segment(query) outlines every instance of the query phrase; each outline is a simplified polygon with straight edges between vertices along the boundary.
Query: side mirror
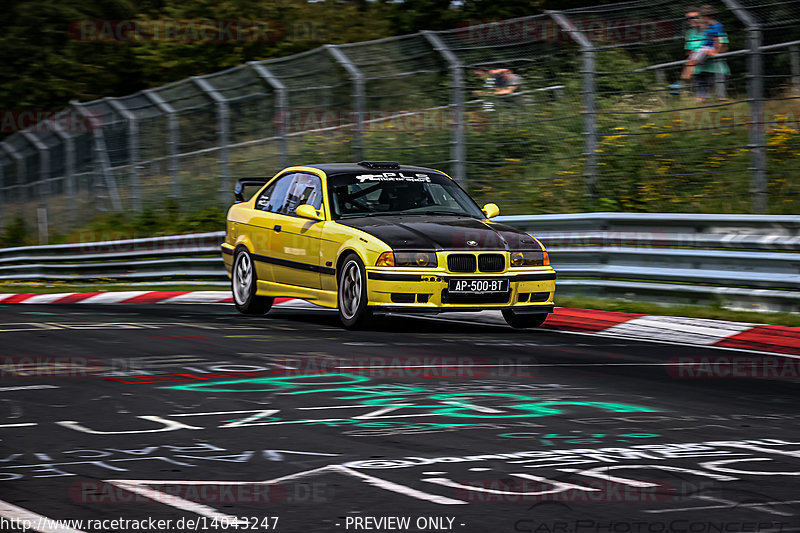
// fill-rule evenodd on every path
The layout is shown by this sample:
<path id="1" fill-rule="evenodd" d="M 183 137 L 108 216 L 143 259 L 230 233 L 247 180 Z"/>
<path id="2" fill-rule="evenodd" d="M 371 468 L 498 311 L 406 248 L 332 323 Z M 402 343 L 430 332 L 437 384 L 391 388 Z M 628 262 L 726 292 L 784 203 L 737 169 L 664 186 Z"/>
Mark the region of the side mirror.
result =
<path id="1" fill-rule="evenodd" d="M 245 201 L 244 194 L 245 187 L 250 186 L 257 186 L 260 188 L 270 180 L 270 178 L 240 178 L 237 182 L 234 188 L 235 203 L 241 203 Z"/>
<path id="2" fill-rule="evenodd" d="M 485 214 L 487 218 L 492 218 L 498 216 L 500 211 L 499 208 L 496 204 L 492 203 L 487 203 L 489 204 L 484 205 L 482 209 L 483 213 Z"/>
<path id="3" fill-rule="evenodd" d="M 295 212 L 297 216 L 317 221 L 325 220 L 319 213 L 312 205 L 308 204 L 302 204 L 296 208 Z"/>
<path id="4" fill-rule="evenodd" d="M 244 192 L 244 184 L 241 182 L 237 182 L 234 189 L 235 203 L 241 203 L 245 201 L 243 194 Z"/>

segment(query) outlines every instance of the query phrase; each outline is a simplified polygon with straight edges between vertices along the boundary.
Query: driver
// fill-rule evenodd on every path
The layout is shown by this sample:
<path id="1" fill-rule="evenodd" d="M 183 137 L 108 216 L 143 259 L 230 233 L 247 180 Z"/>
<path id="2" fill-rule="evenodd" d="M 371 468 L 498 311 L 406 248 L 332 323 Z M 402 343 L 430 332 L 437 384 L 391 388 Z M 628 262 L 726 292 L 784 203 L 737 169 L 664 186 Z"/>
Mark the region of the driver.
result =
<path id="1" fill-rule="evenodd" d="M 398 183 L 384 188 L 388 202 L 390 211 L 403 211 L 413 209 L 419 207 L 430 205 L 430 197 L 423 184 L 415 183 Z"/>

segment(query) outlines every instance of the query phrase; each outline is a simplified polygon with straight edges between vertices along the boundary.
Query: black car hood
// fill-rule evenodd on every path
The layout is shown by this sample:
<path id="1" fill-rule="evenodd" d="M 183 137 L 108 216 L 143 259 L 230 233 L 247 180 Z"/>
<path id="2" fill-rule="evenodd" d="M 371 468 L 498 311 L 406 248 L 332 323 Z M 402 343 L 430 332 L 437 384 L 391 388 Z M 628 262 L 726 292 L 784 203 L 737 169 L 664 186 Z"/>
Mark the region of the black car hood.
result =
<path id="1" fill-rule="evenodd" d="M 527 249 L 540 250 L 539 246 L 533 238 L 525 232 L 512 227 L 490 221 L 467 217 L 439 215 L 389 215 L 383 216 L 358 217 L 339 219 L 338 223 L 356 228 L 372 235 L 385 242 L 395 250 L 433 251 L 448 250 L 504 250 Z"/>

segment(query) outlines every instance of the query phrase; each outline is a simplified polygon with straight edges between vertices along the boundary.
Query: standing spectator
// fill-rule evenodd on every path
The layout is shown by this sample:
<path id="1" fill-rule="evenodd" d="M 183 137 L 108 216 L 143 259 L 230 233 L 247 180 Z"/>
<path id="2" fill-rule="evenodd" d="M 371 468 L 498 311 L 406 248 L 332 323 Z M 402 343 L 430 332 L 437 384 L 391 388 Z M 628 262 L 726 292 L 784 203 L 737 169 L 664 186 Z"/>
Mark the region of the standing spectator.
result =
<path id="1" fill-rule="evenodd" d="M 517 91 L 522 82 L 522 78 L 513 72 L 513 69 L 509 68 L 502 68 L 491 71 L 495 76 L 495 84 L 497 88 L 494 95 L 501 96 L 507 96 L 512 94 Z"/>
<path id="2" fill-rule="evenodd" d="M 487 71 L 478 69 L 473 73 L 483 80 L 483 87 L 479 90 L 473 90 L 472 93 L 477 96 L 485 96 L 494 94 L 496 84 L 496 76 L 492 73 L 495 69 L 491 69 Z M 481 100 L 482 106 L 485 111 L 490 111 L 494 110 L 494 104 L 489 100 Z"/>
<path id="3" fill-rule="evenodd" d="M 687 31 L 685 48 L 688 54 L 688 59 L 681 76 L 681 81 L 670 86 L 674 94 L 679 93 L 684 84 L 688 82 L 696 72 L 699 67 L 703 66 L 702 72 L 716 73 L 717 69 L 726 76 L 728 72 L 726 63 L 716 63 L 709 59 L 727 49 L 727 37 L 721 24 L 713 18 L 713 10 L 711 6 L 705 5 L 700 9 L 690 8 L 686 15 L 691 28 Z M 698 85 L 698 98 L 701 102 L 707 95 L 707 85 Z M 702 83 L 706 83 L 708 79 L 705 75 Z"/>
<path id="4" fill-rule="evenodd" d="M 502 97 L 502 102 L 511 103 L 515 102 L 515 98 L 510 97 L 517 91 L 523 80 L 519 75 L 515 74 L 511 68 L 497 67 L 486 71 L 478 70 L 474 71 L 477 76 L 484 78 L 484 85 L 482 90 L 474 90 L 473 94 L 480 96 Z M 494 103 L 490 100 L 483 100 L 483 106 L 485 110 L 494 110 Z"/>
<path id="5" fill-rule="evenodd" d="M 715 94 L 718 99 L 727 98 L 726 88 L 727 84 L 726 80 L 730 73 L 726 60 L 722 58 L 711 57 L 696 67 L 695 72 L 696 96 L 696 102 L 701 103 L 708 97 L 710 88 L 713 83 L 715 90 Z M 700 9 L 700 14 L 709 26 L 718 25 L 718 40 L 720 45 L 717 53 L 725 53 L 728 49 L 728 37 L 723 28 L 713 17 L 714 13 L 711 6 L 705 5 Z"/>

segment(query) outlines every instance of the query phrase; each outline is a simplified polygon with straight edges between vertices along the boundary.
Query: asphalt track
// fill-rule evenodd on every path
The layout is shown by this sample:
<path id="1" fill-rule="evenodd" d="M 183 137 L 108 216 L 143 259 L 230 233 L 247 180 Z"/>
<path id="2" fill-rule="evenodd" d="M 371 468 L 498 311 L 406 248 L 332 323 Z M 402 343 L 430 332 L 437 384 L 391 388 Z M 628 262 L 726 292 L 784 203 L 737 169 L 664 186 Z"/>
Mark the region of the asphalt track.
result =
<path id="1" fill-rule="evenodd" d="M 41 518 L 85 520 L 57 531 L 434 531 L 573 533 L 717 533 L 800 531 L 800 442 L 797 371 L 800 358 L 550 331 L 524 331 L 466 320 L 388 315 L 370 331 L 350 332 L 339 328 L 335 312 L 284 308 L 264 317 L 238 316 L 230 305 L 0 306 L 0 531 L 23 531 L 16 519 L 28 519 L 34 530 L 46 531 Z M 141 524 L 85 521 L 120 520 L 171 520 L 154 528 Z"/>

